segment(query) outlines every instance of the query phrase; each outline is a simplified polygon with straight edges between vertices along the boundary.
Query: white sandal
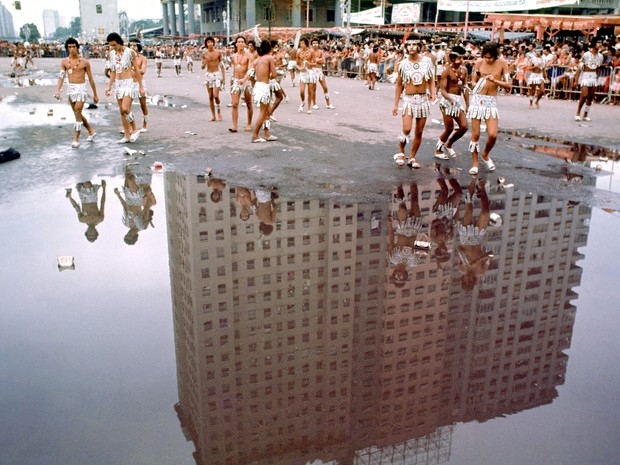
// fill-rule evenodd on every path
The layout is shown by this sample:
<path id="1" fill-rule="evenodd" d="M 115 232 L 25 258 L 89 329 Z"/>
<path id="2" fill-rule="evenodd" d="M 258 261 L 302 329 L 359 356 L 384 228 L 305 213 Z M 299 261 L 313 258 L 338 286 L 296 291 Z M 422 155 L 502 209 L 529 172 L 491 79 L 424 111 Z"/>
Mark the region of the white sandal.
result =
<path id="1" fill-rule="evenodd" d="M 406 158 L 404 154 L 402 153 L 398 153 L 394 155 L 393 158 L 394 159 L 396 164 L 400 167 L 404 166 L 406 162 Z"/>

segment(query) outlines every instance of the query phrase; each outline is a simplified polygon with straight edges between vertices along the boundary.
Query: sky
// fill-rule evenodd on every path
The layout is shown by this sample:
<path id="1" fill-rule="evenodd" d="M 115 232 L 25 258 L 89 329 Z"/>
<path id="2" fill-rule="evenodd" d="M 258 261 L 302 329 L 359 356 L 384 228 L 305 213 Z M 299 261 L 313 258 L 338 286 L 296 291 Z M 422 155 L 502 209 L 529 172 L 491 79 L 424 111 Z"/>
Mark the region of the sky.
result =
<path id="1" fill-rule="evenodd" d="M 79 0 L 21 0 L 21 10 L 14 10 L 14 0 L 0 0 L 13 16 L 14 26 L 18 30 L 23 24 L 30 23 L 34 23 L 37 27 L 40 33 L 43 34 L 43 26 L 42 13 L 44 9 L 57 10 L 61 18 L 65 18 L 67 28 L 73 17 L 79 16 Z M 117 0 L 118 8 L 119 11 L 126 11 L 130 21 L 142 19 L 162 19 L 162 9 L 160 0 Z"/>

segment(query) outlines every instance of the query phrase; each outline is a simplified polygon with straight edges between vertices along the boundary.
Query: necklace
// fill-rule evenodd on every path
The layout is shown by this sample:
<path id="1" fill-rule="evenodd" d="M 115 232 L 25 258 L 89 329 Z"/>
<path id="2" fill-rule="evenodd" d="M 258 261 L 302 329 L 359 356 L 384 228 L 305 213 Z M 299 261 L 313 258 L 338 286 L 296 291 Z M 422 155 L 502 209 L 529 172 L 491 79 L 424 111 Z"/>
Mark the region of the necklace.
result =
<path id="1" fill-rule="evenodd" d="M 72 63 L 71 58 L 69 58 L 69 65 L 70 69 L 68 71 L 69 75 L 73 73 L 73 70 L 77 69 L 81 61 L 81 58 L 78 58 L 78 60 L 76 64 L 74 66 Z"/>

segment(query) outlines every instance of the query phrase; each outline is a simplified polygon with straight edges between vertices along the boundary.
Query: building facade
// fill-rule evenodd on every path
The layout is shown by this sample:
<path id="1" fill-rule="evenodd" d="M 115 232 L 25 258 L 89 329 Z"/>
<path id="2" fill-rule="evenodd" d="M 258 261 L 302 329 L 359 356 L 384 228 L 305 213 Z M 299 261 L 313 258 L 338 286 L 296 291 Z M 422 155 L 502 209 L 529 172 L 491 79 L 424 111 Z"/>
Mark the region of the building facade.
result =
<path id="1" fill-rule="evenodd" d="M 13 17 L 10 11 L 0 2 L 0 38 L 7 39 L 13 39 L 17 36 L 14 25 Z"/>
<path id="2" fill-rule="evenodd" d="M 82 32 L 81 40 L 86 41 L 96 41 L 105 42 L 108 34 L 112 32 L 119 32 L 118 4 L 117 0 L 79 0 Z"/>

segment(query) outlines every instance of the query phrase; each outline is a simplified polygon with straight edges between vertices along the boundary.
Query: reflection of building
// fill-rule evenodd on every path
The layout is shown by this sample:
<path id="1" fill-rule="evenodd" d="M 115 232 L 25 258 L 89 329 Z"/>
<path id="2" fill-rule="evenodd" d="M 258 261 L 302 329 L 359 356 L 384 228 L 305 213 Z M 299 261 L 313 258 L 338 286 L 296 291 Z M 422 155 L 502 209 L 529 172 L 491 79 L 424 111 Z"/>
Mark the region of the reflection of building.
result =
<path id="1" fill-rule="evenodd" d="M 577 297 L 572 288 L 580 284 L 581 268 L 574 263 L 582 258 L 577 249 L 586 244 L 590 208 L 586 206 L 571 206 L 570 202 L 508 189 L 493 196 L 492 210 L 500 213 L 504 220 L 502 228 L 494 230 L 487 242 L 496 256 L 490 270 L 477 287 L 473 296 L 466 296 L 457 288 L 452 290 L 448 322 L 447 355 L 451 365 L 446 373 L 454 380 L 462 380 L 461 386 L 455 384 L 451 396 L 460 420 L 484 420 L 551 402 L 557 395 L 556 386 L 563 383 L 566 370 L 567 356 L 562 352 L 570 346 L 575 308 L 570 302 Z"/>
<path id="2" fill-rule="evenodd" d="M 493 231 L 487 241 L 496 256 L 491 268 L 472 292 L 461 291 L 458 273 L 449 262 L 440 266 L 430 257 L 415 268 L 409 285 L 398 289 L 387 280 L 385 220 L 391 205 L 341 204 L 332 200 L 295 200 L 276 198 L 277 216 L 274 231 L 261 236 L 255 216 L 241 221 L 233 187 L 224 187 L 219 203 L 210 199 L 211 189 L 204 177 L 166 173 L 166 198 L 179 396 L 177 411 L 187 437 L 195 443 L 197 464 L 302 463 L 319 458 L 344 464 L 409 463 L 445 463 L 450 457 L 452 432 L 455 422 L 486 419 L 550 402 L 566 371 L 566 356 L 560 352 L 569 346 L 574 316 L 572 287 L 580 282 L 577 247 L 585 244 L 589 210 L 559 201 L 507 191 L 492 193 L 493 209 L 504 217 L 504 227 Z M 421 213 L 429 218 L 437 191 L 434 183 L 419 187 Z"/>
<path id="3" fill-rule="evenodd" d="M 119 32 L 118 4 L 117 0 L 79 0 L 82 33 L 84 40 L 97 40 L 105 42 L 108 34 L 112 32 Z"/>

